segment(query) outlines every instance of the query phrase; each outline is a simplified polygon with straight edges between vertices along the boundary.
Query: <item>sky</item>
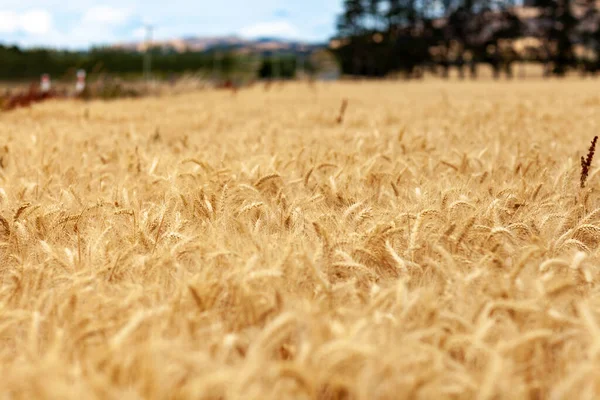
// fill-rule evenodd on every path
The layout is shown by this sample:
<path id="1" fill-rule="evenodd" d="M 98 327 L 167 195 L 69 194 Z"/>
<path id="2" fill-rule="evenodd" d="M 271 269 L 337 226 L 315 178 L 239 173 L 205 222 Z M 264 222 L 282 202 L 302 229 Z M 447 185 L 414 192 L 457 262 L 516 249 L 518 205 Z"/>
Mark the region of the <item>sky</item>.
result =
<path id="1" fill-rule="evenodd" d="M 145 34 L 144 25 L 151 24 L 154 28 L 153 38 L 158 39 L 170 39 L 191 36 L 208 37 L 212 36 L 235 35 L 250 38 L 270 36 L 286 39 L 298 39 L 313 42 L 325 41 L 334 33 L 336 16 L 341 12 L 342 0 L 171 0 L 164 1 L 149 0 L 0 0 L 0 43 L 28 47 L 39 46 L 70 49 L 84 49 L 94 45 L 142 40 Z"/>

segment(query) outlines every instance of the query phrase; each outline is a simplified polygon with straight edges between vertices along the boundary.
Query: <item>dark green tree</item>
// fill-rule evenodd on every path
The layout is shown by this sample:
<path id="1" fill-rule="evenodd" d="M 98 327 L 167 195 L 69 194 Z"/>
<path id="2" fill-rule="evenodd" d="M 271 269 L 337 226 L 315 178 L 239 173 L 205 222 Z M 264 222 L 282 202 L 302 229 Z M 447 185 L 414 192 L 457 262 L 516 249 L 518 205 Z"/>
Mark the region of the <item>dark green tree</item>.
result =
<path id="1" fill-rule="evenodd" d="M 344 0 L 344 11 L 338 18 L 337 26 L 339 33 L 343 36 L 357 36 L 363 33 L 366 29 L 366 25 L 365 25 L 367 13 L 367 8 L 365 5 L 363 0 Z"/>

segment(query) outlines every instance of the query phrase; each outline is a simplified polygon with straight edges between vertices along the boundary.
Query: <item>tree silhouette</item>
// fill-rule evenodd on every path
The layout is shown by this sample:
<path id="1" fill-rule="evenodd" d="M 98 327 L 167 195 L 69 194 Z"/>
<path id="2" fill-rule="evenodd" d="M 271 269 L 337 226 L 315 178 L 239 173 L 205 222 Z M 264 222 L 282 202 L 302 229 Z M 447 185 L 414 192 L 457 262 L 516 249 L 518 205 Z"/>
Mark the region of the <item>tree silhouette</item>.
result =
<path id="1" fill-rule="evenodd" d="M 517 0 L 345 0 L 343 13 L 338 18 L 338 39 L 344 44 L 336 50 L 343 72 L 356 75 L 379 76 L 396 71 L 403 71 L 409 75 L 418 75 L 419 69 L 441 67 L 443 76 L 447 76 L 449 67 L 456 66 L 462 76 L 462 67 L 468 64 L 473 76 L 479 63 L 490 64 L 497 78 L 503 70 L 508 77 L 512 76 L 512 64 L 517 58 L 517 53 L 511 46 L 514 41 L 524 36 L 531 36 L 529 26 L 539 27 L 534 35 L 545 44 L 544 59 L 540 61 L 553 66 L 551 72 L 561 76 L 570 68 L 582 64 L 573 53 L 574 44 L 582 45 L 596 52 L 596 56 L 585 59 L 585 69 L 595 70 L 600 49 L 599 19 L 597 15 L 596 2 L 592 0 L 524 0 L 527 7 L 536 7 L 539 11 L 538 17 L 519 19 Z M 579 10 L 577 17 L 573 11 L 576 6 Z"/>

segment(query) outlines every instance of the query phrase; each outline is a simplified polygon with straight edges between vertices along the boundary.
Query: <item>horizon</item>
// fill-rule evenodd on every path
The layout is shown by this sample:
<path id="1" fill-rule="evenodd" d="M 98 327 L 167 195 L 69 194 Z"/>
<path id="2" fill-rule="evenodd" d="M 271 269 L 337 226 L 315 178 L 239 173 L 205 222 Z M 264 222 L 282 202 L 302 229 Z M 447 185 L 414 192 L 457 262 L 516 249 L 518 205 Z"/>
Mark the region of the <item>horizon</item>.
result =
<path id="1" fill-rule="evenodd" d="M 139 0 L 107 0 L 101 3 L 94 1 L 82 0 L 75 5 L 63 3 L 58 0 L 3 0 L 0 4 L 0 44 L 7 46 L 15 45 L 24 48 L 49 48 L 67 50 L 86 50 L 95 47 L 117 44 L 140 42 L 146 38 L 146 25 L 153 26 L 152 40 L 161 41 L 188 38 L 203 38 L 236 37 L 251 40 L 266 38 L 311 43 L 325 43 L 335 34 L 335 21 L 342 9 L 342 0 L 308 0 L 300 4 L 289 4 L 280 0 L 258 0 L 250 5 L 245 0 L 233 0 L 227 3 L 213 4 L 199 4 L 184 0 L 172 0 L 167 11 L 158 1 L 150 0 L 144 4 Z"/>

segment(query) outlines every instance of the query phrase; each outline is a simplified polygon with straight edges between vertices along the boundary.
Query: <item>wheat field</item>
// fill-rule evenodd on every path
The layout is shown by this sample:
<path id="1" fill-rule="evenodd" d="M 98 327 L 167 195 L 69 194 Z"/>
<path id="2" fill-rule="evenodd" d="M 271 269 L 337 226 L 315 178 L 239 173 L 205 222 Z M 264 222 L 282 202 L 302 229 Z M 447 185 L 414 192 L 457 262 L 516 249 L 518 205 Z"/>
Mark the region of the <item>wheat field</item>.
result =
<path id="1" fill-rule="evenodd" d="M 54 101 L 0 115 L 0 396 L 4 399 L 597 399 L 600 395 L 600 203 L 598 170 L 593 161 L 585 189 L 580 188 L 580 157 L 586 155 L 600 122 L 598 82 L 570 80 L 541 82 L 363 82 L 272 85 L 269 90 L 259 86 L 237 92 L 215 91 L 109 102 Z M 340 124 L 336 122 L 344 98 L 348 106 Z"/>

